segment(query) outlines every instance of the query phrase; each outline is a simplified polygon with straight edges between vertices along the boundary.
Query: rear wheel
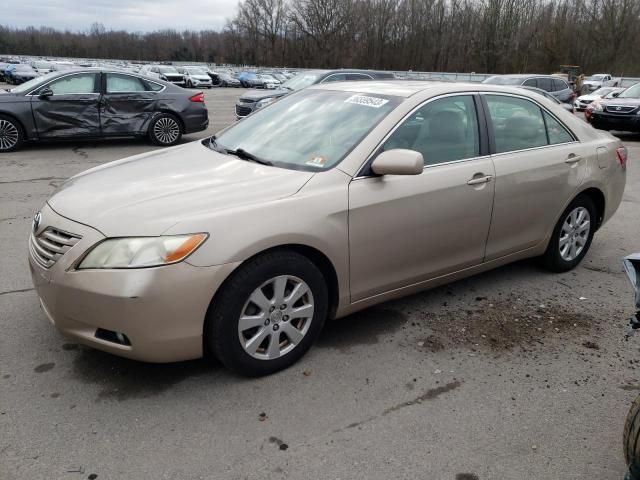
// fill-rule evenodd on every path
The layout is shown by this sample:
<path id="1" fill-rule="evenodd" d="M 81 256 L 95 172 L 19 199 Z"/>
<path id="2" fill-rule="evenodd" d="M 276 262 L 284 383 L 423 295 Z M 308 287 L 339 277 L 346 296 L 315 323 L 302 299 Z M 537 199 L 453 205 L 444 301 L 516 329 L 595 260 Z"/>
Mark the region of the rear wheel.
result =
<path id="1" fill-rule="evenodd" d="M 15 151 L 21 146 L 24 140 L 24 134 L 21 125 L 14 119 L 8 116 L 0 115 L 0 153 Z"/>
<path id="2" fill-rule="evenodd" d="M 209 348 L 225 366 L 243 375 L 252 376 L 266 375 L 286 368 L 294 363 L 307 352 L 320 332 L 327 314 L 328 294 L 324 276 L 312 261 L 295 252 L 283 250 L 267 253 L 255 258 L 239 268 L 215 296 L 207 318 L 204 335 Z"/>
<path id="3" fill-rule="evenodd" d="M 162 146 L 171 146 L 176 144 L 181 139 L 182 131 L 179 120 L 173 114 L 163 113 L 153 119 L 149 128 L 149 137 L 154 144 Z"/>
<path id="4" fill-rule="evenodd" d="M 587 195 L 578 195 L 562 214 L 555 227 L 546 251 L 542 258 L 543 265 L 550 270 L 556 272 L 562 272 L 570 270 L 579 264 L 586 254 L 591 244 L 596 227 L 597 213 L 592 200 Z"/>
<path id="5" fill-rule="evenodd" d="M 638 396 L 632 404 L 627 416 L 624 428 L 623 439 L 623 445 L 626 462 L 629 468 L 629 472 L 626 478 L 628 480 L 640 480 L 640 396 Z"/>

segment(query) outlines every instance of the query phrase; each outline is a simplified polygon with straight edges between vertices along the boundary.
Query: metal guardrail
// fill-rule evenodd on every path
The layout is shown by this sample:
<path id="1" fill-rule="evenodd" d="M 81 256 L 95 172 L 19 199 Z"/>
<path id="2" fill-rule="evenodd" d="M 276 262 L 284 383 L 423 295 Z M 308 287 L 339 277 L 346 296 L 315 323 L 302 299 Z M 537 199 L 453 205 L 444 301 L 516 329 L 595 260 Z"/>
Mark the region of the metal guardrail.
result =
<path id="1" fill-rule="evenodd" d="M 459 82 L 472 82 L 479 83 L 492 76 L 492 74 L 464 73 L 442 72 L 426 72 L 404 71 L 393 71 L 394 75 L 399 79 L 412 80 L 435 80 Z"/>

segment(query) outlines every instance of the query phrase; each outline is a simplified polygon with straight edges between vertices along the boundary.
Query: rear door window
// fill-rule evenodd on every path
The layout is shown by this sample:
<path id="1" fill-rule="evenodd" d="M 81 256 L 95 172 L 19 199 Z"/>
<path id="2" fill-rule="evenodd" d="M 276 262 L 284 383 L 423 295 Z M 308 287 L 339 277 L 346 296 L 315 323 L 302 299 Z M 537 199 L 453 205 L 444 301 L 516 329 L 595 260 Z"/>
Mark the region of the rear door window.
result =
<path id="1" fill-rule="evenodd" d="M 575 140 L 573 137 L 561 123 L 545 111 L 543 113 L 548 135 L 549 142 L 551 145 L 571 142 Z"/>
<path id="2" fill-rule="evenodd" d="M 485 95 L 495 140 L 495 153 L 501 153 L 572 142 L 576 139 L 564 125 L 534 102 L 522 98 L 497 95 Z"/>
<path id="3" fill-rule="evenodd" d="M 113 93 L 141 92 L 147 90 L 144 83 L 139 78 L 127 75 L 111 73 L 107 73 L 106 86 L 106 93 Z"/>
<path id="4" fill-rule="evenodd" d="M 496 153 L 501 153 L 538 147 L 547 145 L 547 136 L 541 108 L 531 101 L 516 97 L 493 95 L 486 95 L 486 101 L 488 106 L 490 119 L 492 123 L 495 141 Z"/>
<path id="5" fill-rule="evenodd" d="M 548 78 L 538 78 L 537 81 L 537 87 L 548 92 L 556 91 L 554 89 L 554 88 L 552 79 Z"/>
<path id="6" fill-rule="evenodd" d="M 523 86 L 532 87 L 537 87 L 537 82 L 535 78 L 529 78 L 531 79 L 527 79 L 523 84 Z"/>
<path id="7" fill-rule="evenodd" d="M 553 91 L 556 92 L 564 90 L 569 88 L 567 84 L 562 80 L 558 79 L 554 79 L 553 82 Z"/>

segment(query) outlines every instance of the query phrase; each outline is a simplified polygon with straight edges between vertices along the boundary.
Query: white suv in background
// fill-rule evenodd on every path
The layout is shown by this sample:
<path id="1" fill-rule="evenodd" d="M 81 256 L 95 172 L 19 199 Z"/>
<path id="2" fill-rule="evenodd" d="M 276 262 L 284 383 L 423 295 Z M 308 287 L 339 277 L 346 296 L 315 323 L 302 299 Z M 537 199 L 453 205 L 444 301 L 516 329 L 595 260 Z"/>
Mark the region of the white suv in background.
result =
<path id="1" fill-rule="evenodd" d="M 184 75 L 186 86 L 186 88 L 212 88 L 213 84 L 212 80 L 205 67 L 193 66 L 186 66 L 184 67 L 176 67 L 178 71 Z"/>

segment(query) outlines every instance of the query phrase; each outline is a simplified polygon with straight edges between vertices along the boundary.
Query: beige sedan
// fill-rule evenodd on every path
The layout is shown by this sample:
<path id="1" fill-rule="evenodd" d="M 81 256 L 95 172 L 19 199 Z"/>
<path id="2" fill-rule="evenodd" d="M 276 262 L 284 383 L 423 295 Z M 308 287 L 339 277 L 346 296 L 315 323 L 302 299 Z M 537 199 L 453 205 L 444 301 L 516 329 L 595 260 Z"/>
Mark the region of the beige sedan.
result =
<path id="1" fill-rule="evenodd" d="M 71 178 L 55 193 L 36 216 L 29 241 L 31 273 L 45 314 L 60 331 L 78 341 L 113 354 L 157 363 L 198 358 L 209 350 L 229 368 L 246 375 L 268 374 L 291 365 L 309 349 L 327 319 L 341 317 L 366 307 L 529 257 L 538 257 L 551 271 L 566 271 L 576 266 L 587 253 L 595 232 L 612 216 L 620 204 L 625 184 L 626 150 L 616 138 L 589 126 L 539 95 L 518 89 L 488 85 L 396 81 L 339 83 L 309 88 L 283 98 L 209 139 L 106 164 Z"/>

